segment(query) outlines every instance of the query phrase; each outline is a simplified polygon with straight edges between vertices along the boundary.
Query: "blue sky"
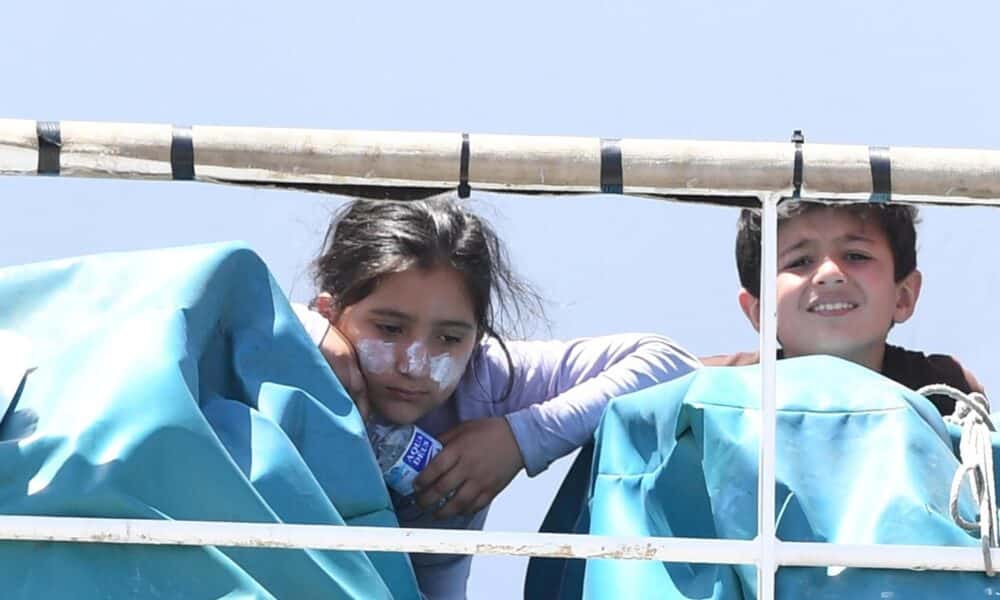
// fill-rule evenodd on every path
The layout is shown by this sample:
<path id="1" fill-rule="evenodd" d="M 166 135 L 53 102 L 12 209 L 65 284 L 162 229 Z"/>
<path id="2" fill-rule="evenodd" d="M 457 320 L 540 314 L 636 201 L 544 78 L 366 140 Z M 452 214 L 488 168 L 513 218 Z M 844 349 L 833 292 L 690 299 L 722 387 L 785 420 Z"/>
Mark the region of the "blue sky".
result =
<path id="1" fill-rule="evenodd" d="M 0 31 L 0 118 L 158 122 L 165 123 L 761 141 L 784 141 L 798 128 L 813 142 L 1000 149 L 997 5 L 985 2 L 682 2 L 322 3 L 184 2 L 18 3 L 5 7 Z M 561 338 L 621 331 L 663 332 L 700 354 L 753 348 L 757 339 L 737 308 L 732 246 L 736 213 L 733 209 L 604 196 L 547 198 L 486 195 L 477 207 L 501 229 L 518 268 L 548 298 L 551 335 Z M 167 182 L 136 182 L 0 177 L 4 211 L 0 266 L 88 253 L 242 239 L 258 250 L 292 298 L 307 299 L 311 292 L 307 263 L 318 248 L 328 215 L 342 200 L 311 194 Z M 1000 353 L 992 337 L 1000 326 L 995 310 L 1000 210 L 929 208 L 919 231 L 919 261 L 925 285 L 915 318 L 893 331 L 892 340 L 914 348 L 956 354 L 992 389 L 1000 385 Z M 532 480 L 520 477 L 493 508 L 489 529 L 534 531 L 563 467 Z M 518 597 L 523 560 L 487 557 L 474 566 L 470 597 Z"/>

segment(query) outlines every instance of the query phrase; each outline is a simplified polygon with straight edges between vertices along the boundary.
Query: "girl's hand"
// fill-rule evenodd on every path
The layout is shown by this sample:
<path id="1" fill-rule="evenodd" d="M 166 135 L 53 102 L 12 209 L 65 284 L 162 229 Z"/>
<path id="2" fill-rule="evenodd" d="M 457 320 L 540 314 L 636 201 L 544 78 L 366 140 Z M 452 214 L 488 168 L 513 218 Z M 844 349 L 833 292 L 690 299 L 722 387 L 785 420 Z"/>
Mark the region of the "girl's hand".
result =
<path id="1" fill-rule="evenodd" d="M 492 417 L 462 423 L 437 438 L 445 446 L 415 481 L 418 502 L 425 510 L 434 511 L 435 518 L 445 519 L 458 514 L 472 515 L 488 505 L 499 492 L 503 490 L 524 466 L 519 448 L 505 417 Z"/>
<path id="2" fill-rule="evenodd" d="M 349 340 L 332 323 L 320 343 L 319 348 L 322 354 L 356 405 L 363 420 L 367 421 L 370 414 L 370 406 L 367 396 L 367 383 L 361 370 L 355 349 Z"/>

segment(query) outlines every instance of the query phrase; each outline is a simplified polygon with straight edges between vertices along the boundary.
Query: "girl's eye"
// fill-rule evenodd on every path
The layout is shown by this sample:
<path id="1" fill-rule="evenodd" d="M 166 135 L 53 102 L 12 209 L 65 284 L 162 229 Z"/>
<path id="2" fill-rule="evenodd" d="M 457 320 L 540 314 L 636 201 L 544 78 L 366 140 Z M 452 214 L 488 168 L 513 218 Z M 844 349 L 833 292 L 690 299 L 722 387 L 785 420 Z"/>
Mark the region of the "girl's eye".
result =
<path id="1" fill-rule="evenodd" d="M 457 336 L 445 335 L 440 336 L 441 341 L 448 345 L 454 345 L 460 343 L 463 339 Z"/>
<path id="2" fill-rule="evenodd" d="M 376 328 L 383 333 L 389 335 L 398 335 L 402 333 L 402 327 L 393 324 L 383 323 L 376 323 Z"/>

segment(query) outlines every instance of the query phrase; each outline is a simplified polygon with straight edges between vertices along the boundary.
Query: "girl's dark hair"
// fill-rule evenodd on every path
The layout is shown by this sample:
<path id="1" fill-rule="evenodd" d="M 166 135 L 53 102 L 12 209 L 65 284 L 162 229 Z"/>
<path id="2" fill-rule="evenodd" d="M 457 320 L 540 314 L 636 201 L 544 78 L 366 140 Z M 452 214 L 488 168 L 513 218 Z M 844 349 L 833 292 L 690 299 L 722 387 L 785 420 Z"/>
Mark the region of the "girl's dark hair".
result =
<path id="1" fill-rule="evenodd" d="M 839 210 L 848 211 L 864 219 L 873 219 L 886 235 L 894 260 L 894 278 L 897 283 L 916 269 L 916 234 L 915 225 L 918 221 L 917 208 L 910 205 L 889 203 L 885 204 L 860 203 L 834 204 L 796 200 L 780 203 L 779 208 L 779 225 L 786 220 L 818 208 L 831 206 Z M 761 219 L 759 210 L 743 209 L 739 218 L 735 252 L 740 284 L 757 299 L 760 295 L 761 233 Z"/>
<path id="2" fill-rule="evenodd" d="M 450 266 L 461 274 L 473 302 L 473 310 L 479 334 L 496 337 L 507 356 L 509 369 L 513 375 L 513 366 L 501 336 L 519 332 L 526 321 L 543 317 L 540 296 L 511 269 L 505 248 L 488 222 L 467 209 L 449 193 L 424 200 L 396 201 L 358 199 L 349 203 L 336 213 L 324 239 L 323 250 L 314 264 L 314 280 L 318 290 L 331 294 L 336 309 L 340 310 L 360 301 L 372 293 L 385 276 L 411 268 L 429 269 L 439 266 Z M 503 398 L 509 394 L 509 384 Z"/>

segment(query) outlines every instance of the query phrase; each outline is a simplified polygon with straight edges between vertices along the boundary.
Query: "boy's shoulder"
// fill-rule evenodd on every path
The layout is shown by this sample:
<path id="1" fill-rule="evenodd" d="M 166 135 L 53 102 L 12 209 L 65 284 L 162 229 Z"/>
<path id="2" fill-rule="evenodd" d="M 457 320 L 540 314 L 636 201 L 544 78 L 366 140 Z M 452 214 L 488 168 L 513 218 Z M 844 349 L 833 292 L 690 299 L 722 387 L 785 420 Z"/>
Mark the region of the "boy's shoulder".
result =
<path id="1" fill-rule="evenodd" d="M 933 384 L 945 384 L 966 393 L 975 392 L 985 393 L 983 387 L 974 375 L 953 356 L 942 354 L 928 354 L 887 344 L 883 364 L 882 374 L 914 390 Z M 933 396 L 931 400 L 943 414 L 950 414 L 955 404 L 950 399 Z M 939 406 L 943 402 L 948 406 Z"/>
<path id="2" fill-rule="evenodd" d="M 731 354 L 714 355 L 700 358 L 699 359 L 703 366 L 742 366 L 751 365 L 759 363 L 759 352 L 738 352 Z"/>
<path id="3" fill-rule="evenodd" d="M 883 361 L 882 374 L 914 390 L 918 389 L 926 385 L 941 383 L 948 385 L 966 393 L 984 391 L 982 386 L 972 373 L 953 356 L 942 354 L 928 354 L 918 351 L 910 350 L 887 343 Z M 704 366 L 741 366 L 759 363 L 759 354 L 755 352 L 739 352 L 732 354 L 708 356 L 700 359 Z"/>

